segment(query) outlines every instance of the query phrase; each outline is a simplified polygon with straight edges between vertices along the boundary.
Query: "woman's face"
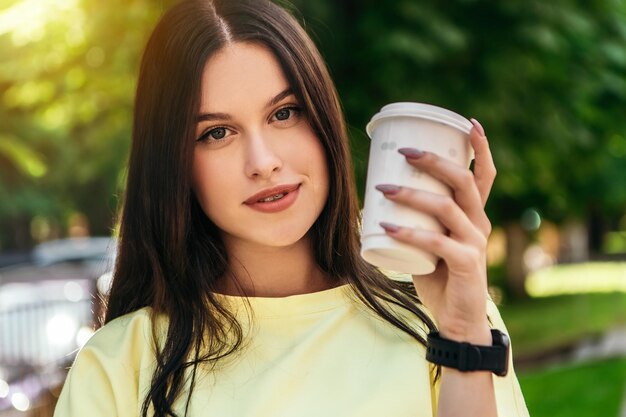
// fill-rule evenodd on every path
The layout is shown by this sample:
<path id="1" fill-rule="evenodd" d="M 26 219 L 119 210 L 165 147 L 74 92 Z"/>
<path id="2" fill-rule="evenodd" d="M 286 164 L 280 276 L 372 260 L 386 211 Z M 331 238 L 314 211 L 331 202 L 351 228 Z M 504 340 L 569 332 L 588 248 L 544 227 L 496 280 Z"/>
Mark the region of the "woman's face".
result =
<path id="1" fill-rule="evenodd" d="M 315 222 L 324 207 L 328 193 L 328 170 L 323 147 L 314 133 L 277 60 L 266 47 L 250 43 L 235 43 L 226 46 L 208 60 L 203 73 L 200 112 L 197 124 L 192 176 L 194 192 L 205 213 L 222 231 L 226 245 L 247 244 L 278 247 L 287 246 L 299 241 Z M 258 194 L 275 187 L 280 187 L 268 195 L 274 202 L 259 202 Z"/>

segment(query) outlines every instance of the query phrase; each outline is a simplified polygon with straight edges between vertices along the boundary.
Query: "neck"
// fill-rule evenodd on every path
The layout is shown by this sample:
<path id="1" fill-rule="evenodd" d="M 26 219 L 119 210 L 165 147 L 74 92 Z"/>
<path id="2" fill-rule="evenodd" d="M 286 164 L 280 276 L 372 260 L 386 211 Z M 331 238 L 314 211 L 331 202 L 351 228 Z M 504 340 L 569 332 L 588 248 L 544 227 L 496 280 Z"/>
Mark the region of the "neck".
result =
<path id="1" fill-rule="evenodd" d="M 249 242 L 231 242 L 225 238 L 225 243 L 230 259 L 229 269 L 224 276 L 218 292 L 229 295 L 244 295 L 250 297 L 280 297 L 321 291 L 338 286 L 339 282 L 333 279 L 323 272 L 316 264 L 308 235 L 292 245 L 284 247 L 274 247 L 262 246 Z"/>

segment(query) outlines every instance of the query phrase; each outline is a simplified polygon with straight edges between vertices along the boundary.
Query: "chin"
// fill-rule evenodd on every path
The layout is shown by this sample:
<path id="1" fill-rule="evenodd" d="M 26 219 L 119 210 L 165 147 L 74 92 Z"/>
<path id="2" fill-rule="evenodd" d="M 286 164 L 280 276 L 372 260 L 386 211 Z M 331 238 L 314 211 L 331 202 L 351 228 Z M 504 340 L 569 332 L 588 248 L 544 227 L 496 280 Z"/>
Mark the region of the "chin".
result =
<path id="1" fill-rule="evenodd" d="M 305 233 L 299 234 L 289 233 L 291 234 L 279 235 L 271 237 L 270 236 L 260 237 L 257 239 L 255 239 L 255 242 L 260 245 L 279 248 L 280 247 L 288 247 L 300 242 L 305 236 L 309 236 Z"/>
<path id="2" fill-rule="evenodd" d="M 289 247 L 299 242 L 304 238 L 308 238 L 310 227 L 303 227 L 301 225 L 286 225 L 279 227 L 260 228 L 258 227 L 244 231 L 236 236 L 240 240 L 244 240 L 261 246 L 274 247 Z"/>

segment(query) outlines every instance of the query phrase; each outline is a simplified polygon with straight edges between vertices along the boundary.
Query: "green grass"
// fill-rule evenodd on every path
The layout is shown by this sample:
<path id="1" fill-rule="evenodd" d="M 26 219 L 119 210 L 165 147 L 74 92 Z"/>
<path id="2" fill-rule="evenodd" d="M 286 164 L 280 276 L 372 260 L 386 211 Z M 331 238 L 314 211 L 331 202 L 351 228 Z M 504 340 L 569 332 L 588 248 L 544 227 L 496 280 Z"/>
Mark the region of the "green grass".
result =
<path id="1" fill-rule="evenodd" d="M 600 293 L 565 295 L 532 299 L 509 305 L 505 304 L 498 306 L 511 336 L 514 349 L 514 353 L 517 357 L 537 354 L 552 349 L 579 341 L 584 338 L 601 334 L 616 327 L 626 325 L 626 293 L 617 292 L 613 293 Z"/>
<path id="2" fill-rule="evenodd" d="M 626 358 L 621 358 L 560 368 L 529 372 L 518 375 L 531 417 L 618 417 L 625 392 L 626 384 Z"/>
<path id="3" fill-rule="evenodd" d="M 515 358 L 532 356 L 579 342 L 585 338 L 599 336 L 615 328 L 626 326 L 626 263 L 593 263 L 558 266 L 530 275 L 527 287 L 530 293 L 541 297 L 510 304 L 505 303 L 499 307 L 512 339 Z M 525 371 L 518 369 L 518 375 L 531 417 L 618 417 L 626 392 L 626 357 L 564 366 Z"/>

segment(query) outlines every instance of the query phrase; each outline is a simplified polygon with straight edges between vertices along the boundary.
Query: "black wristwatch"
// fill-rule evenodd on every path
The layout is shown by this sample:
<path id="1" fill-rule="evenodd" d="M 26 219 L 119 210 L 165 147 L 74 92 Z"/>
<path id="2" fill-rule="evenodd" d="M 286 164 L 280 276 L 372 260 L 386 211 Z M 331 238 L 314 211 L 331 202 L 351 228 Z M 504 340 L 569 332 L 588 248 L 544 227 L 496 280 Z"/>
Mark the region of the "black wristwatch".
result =
<path id="1" fill-rule="evenodd" d="M 508 368 L 510 345 L 508 336 L 497 329 L 492 329 L 492 346 L 486 346 L 474 345 L 464 342 L 458 342 L 442 338 L 438 332 L 433 332 L 428 335 L 426 359 L 430 362 L 446 367 L 453 368 L 464 372 L 469 371 L 490 371 L 499 376 L 504 376 L 508 373 Z"/>

